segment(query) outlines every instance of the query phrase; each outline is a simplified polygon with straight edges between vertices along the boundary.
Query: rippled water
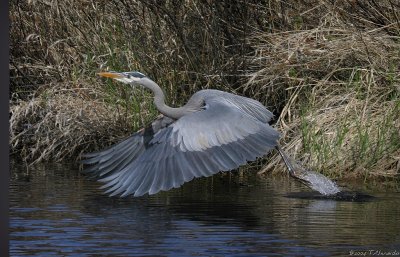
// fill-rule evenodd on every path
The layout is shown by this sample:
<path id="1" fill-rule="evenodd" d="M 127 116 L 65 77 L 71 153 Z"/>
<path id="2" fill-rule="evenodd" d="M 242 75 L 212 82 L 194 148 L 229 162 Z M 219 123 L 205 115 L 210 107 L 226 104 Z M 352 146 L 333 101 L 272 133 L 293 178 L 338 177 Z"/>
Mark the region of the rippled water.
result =
<path id="1" fill-rule="evenodd" d="M 384 193 L 382 188 L 366 192 L 376 196 L 375 200 L 364 202 L 348 202 L 318 199 L 292 198 L 298 193 L 310 190 L 289 178 L 259 177 L 254 174 L 233 173 L 195 180 L 178 189 L 148 197 L 119 199 L 106 196 L 98 189 L 99 184 L 80 175 L 76 168 L 66 165 L 50 165 L 28 169 L 12 164 L 10 195 L 10 256 L 281 256 L 348 256 L 376 251 L 400 255 L 400 196 L 396 188 Z"/>

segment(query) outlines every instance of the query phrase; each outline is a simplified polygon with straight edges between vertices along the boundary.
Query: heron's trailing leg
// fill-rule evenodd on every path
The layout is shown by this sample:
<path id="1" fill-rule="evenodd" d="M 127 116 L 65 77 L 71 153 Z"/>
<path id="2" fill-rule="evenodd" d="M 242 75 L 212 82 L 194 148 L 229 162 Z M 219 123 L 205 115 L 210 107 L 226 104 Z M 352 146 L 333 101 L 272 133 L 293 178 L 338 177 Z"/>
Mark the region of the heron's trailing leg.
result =
<path id="1" fill-rule="evenodd" d="M 298 178 L 295 174 L 295 170 L 292 164 L 293 162 L 293 160 L 290 160 L 290 159 L 287 155 L 282 149 L 278 143 L 276 147 L 276 148 L 281 156 L 289 172 L 290 176 L 295 177 L 293 178 Z"/>
<path id="2" fill-rule="evenodd" d="M 294 160 L 289 157 L 282 149 L 278 143 L 276 148 L 281 156 L 289 172 L 290 176 L 298 180 L 307 186 L 314 190 L 315 190 L 324 195 L 332 195 L 340 192 L 340 190 L 335 183 L 328 178 L 321 174 L 316 172 L 307 170 Z"/>

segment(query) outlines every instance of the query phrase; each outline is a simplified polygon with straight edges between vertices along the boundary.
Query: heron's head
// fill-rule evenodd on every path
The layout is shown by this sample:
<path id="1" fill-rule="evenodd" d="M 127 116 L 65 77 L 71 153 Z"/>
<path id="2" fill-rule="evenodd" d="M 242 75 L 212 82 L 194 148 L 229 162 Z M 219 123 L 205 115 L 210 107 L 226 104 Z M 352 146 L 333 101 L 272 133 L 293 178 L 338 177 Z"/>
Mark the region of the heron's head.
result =
<path id="1" fill-rule="evenodd" d="M 101 72 L 97 74 L 103 77 L 105 77 L 112 78 L 120 82 L 134 86 L 136 85 L 140 85 L 143 79 L 147 78 L 147 76 L 142 73 L 136 71 L 126 72 L 118 72 L 110 71 L 108 72 Z"/>

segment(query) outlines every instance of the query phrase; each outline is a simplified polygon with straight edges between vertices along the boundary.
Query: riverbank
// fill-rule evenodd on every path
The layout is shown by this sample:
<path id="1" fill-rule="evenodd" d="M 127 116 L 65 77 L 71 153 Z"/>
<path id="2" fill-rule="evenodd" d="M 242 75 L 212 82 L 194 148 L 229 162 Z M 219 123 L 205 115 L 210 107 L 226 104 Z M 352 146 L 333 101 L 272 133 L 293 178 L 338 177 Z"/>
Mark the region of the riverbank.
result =
<path id="1" fill-rule="evenodd" d="M 171 2 L 127 1 L 94 3 L 67 0 L 62 2 L 31 1 L 10 3 L 11 34 L 11 96 L 10 141 L 12 154 L 21 157 L 29 163 L 53 160 L 77 159 L 81 153 L 100 149 L 118 141 L 149 122 L 157 115 L 149 93 L 144 91 L 133 91 L 116 83 L 99 79 L 95 73 L 104 70 L 140 70 L 163 86 L 171 105 L 178 106 L 184 103 L 192 93 L 205 88 L 214 88 L 247 96 L 259 100 L 277 115 L 273 125 L 282 133 L 281 144 L 288 153 L 309 168 L 336 179 L 365 178 L 397 178 L 400 171 L 400 42 L 400 6 L 393 1 L 358 1 L 349 3 L 345 1 L 332 5 L 326 1 L 290 5 L 285 2 L 271 2 L 267 5 L 258 2 L 220 1 L 213 3 L 187 1 L 183 4 Z M 252 164 L 263 166 L 260 172 L 281 172 L 284 168 L 277 154 L 270 154 L 269 159 Z"/>

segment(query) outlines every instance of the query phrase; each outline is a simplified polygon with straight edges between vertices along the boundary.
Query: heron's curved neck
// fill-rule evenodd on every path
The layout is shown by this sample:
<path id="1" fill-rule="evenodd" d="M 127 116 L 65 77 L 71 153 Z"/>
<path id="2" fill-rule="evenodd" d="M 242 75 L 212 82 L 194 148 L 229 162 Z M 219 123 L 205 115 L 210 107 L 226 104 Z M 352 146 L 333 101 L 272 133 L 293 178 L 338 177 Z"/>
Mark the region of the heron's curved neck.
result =
<path id="1" fill-rule="evenodd" d="M 166 116 L 167 116 L 174 119 L 178 119 L 186 114 L 190 112 L 191 111 L 184 107 L 173 108 L 165 104 L 165 96 L 162 90 L 158 85 L 158 84 L 151 80 L 147 78 L 146 77 L 143 81 L 142 85 L 147 88 L 151 90 L 154 94 L 154 103 L 159 111 Z"/>

